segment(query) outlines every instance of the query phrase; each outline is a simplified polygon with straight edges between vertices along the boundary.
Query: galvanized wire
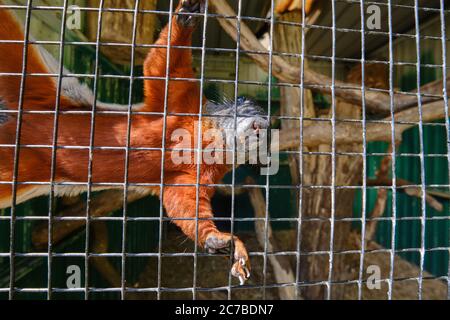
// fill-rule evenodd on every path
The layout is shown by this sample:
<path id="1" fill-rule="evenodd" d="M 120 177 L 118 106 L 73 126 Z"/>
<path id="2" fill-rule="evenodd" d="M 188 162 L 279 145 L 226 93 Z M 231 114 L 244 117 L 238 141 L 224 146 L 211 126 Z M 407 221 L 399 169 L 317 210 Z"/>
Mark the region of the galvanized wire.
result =
<path id="1" fill-rule="evenodd" d="M 53 143 L 52 147 L 51 164 L 50 183 L 49 206 L 48 229 L 48 248 L 47 281 L 48 291 L 47 296 L 48 300 L 52 300 L 52 256 L 53 244 L 52 237 L 53 231 L 54 199 L 55 197 L 54 192 L 56 172 L 56 157 L 58 140 L 59 119 L 59 115 L 61 96 L 61 90 L 64 66 L 63 64 L 65 33 L 66 29 L 67 11 L 68 0 L 64 0 L 64 6 L 61 25 L 61 29 L 59 51 L 59 65 L 56 94 L 53 135 L 52 139 Z"/>
<path id="2" fill-rule="evenodd" d="M 361 249 L 359 270 L 358 295 L 358 299 L 362 300 L 363 297 L 362 286 L 364 271 L 364 261 L 366 246 L 366 236 L 367 210 L 366 206 L 367 198 L 367 152 L 366 129 L 366 115 L 365 92 L 365 68 L 366 58 L 365 49 L 366 51 L 365 42 L 365 21 L 366 23 L 365 14 L 365 1 L 361 0 L 360 5 L 361 31 L 361 85 L 362 99 L 361 104 L 362 126 L 363 141 L 362 144 L 363 152 L 362 185 L 362 192 L 361 215 L 362 219 L 361 230 Z"/>
<path id="3" fill-rule="evenodd" d="M 203 159 L 202 155 L 203 129 L 202 125 L 203 115 L 203 110 L 204 98 L 202 93 L 204 88 L 205 68 L 205 60 L 206 52 L 204 48 L 206 47 L 206 34 L 208 23 L 208 18 L 209 0 L 205 0 L 205 10 L 203 18 L 202 47 L 201 55 L 200 88 L 200 100 L 199 105 L 198 126 L 197 130 L 198 134 L 197 147 L 197 159 Z M 197 296 L 197 288 L 198 256 L 199 234 L 199 217 L 200 195 L 201 171 L 201 160 L 197 162 L 196 187 L 195 229 L 194 263 L 193 284 L 193 299 L 196 300 Z M 233 256 L 233 251 L 230 255 Z"/>
<path id="4" fill-rule="evenodd" d="M 125 154 L 125 166 L 123 190 L 124 190 L 123 196 L 122 233 L 122 246 L 121 269 L 121 296 L 122 300 L 126 300 L 126 294 L 127 290 L 126 285 L 126 248 L 128 208 L 129 173 L 129 158 L 131 139 L 132 113 L 132 106 L 133 96 L 132 96 L 134 84 L 135 62 L 135 47 L 137 35 L 138 12 L 139 10 L 140 0 L 136 0 L 135 3 L 133 18 L 132 39 L 132 48 L 130 60 L 130 82 L 129 87 L 128 108 L 127 131 Z"/>
<path id="5" fill-rule="evenodd" d="M 332 285 L 334 261 L 334 242 L 335 228 L 336 206 L 336 129 L 336 95 L 335 91 L 336 73 L 336 17 L 335 0 L 331 0 L 332 30 L 332 56 L 331 61 L 332 65 L 331 69 L 332 71 L 331 82 L 331 96 L 332 100 L 331 107 L 332 111 L 331 120 L 332 130 L 331 159 L 332 163 L 331 174 L 331 207 L 330 232 L 329 251 L 328 280 L 326 283 L 326 297 L 329 301 L 332 297 Z"/>
<path id="6" fill-rule="evenodd" d="M 302 0 L 302 12 L 301 43 L 300 87 L 300 100 L 299 129 L 300 133 L 299 146 L 299 180 L 298 178 L 299 186 L 299 193 L 297 227 L 296 265 L 295 274 L 296 284 L 300 283 L 301 275 L 301 255 L 302 233 L 303 219 L 304 221 L 303 212 L 303 183 L 304 161 L 304 145 L 303 140 L 304 124 L 305 102 L 304 73 L 305 68 L 306 42 L 306 33 L 305 29 L 306 21 L 306 0 Z M 300 300 L 301 294 L 300 289 L 298 285 L 296 285 L 295 297 Z"/>
<path id="7" fill-rule="evenodd" d="M 163 240 L 162 236 L 163 232 L 163 225 L 164 209 L 163 204 L 164 196 L 165 158 L 165 149 L 167 121 L 168 108 L 170 72 L 170 53 L 172 49 L 171 44 L 172 34 L 173 30 L 172 25 L 174 1 L 170 0 L 170 5 L 168 31 L 168 37 L 166 53 L 165 85 L 164 98 L 164 118 L 162 132 L 162 139 L 161 162 L 160 190 L 160 202 L 159 219 L 158 252 L 157 285 L 158 288 L 157 293 L 157 299 L 160 300 L 161 299 L 162 275 L 162 244 Z"/>
<path id="8" fill-rule="evenodd" d="M 264 248 L 263 275 L 263 299 L 266 300 L 267 286 L 267 276 L 268 260 L 267 255 L 269 247 L 269 215 L 270 193 L 270 176 L 268 173 L 266 177 L 265 190 L 265 198 L 266 202 L 265 207 L 265 214 L 264 237 Z M 269 47 L 269 63 L 268 74 L 269 78 L 268 83 L 268 117 L 269 123 L 271 122 L 272 104 L 272 96 L 273 62 L 273 55 L 272 53 L 274 45 L 274 38 L 275 16 L 275 0 L 271 0 L 270 16 Z M 267 165 L 267 171 L 270 172 L 271 161 L 269 161 Z"/>
<path id="9" fill-rule="evenodd" d="M 367 253 L 390 253 L 389 277 L 378 281 L 388 285 L 388 300 L 393 298 L 394 283 L 413 280 L 418 282 L 418 299 L 423 298 L 423 280 L 436 279 L 446 281 L 449 287 L 448 296 L 450 300 L 450 268 L 447 276 L 427 277 L 424 269 L 427 252 L 449 252 L 449 247 L 426 248 L 425 240 L 426 224 L 430 221 L 450 221 L 448 216 L 427 217 L 426 188 L 449 188 L 449 184 L 427 184 L 425 178 L 425 158 L 447 157 L 450 170 L 450 125 L 448 116 L 446 45 L 450 38 L 446 38 L 445 17 L 450 11 L 445 9 L 444 1 L 440 0 L 440 8 L 422 8 L 416 0 L 413 6 L 357 0 L 331 0 L 332 26 L 323 26 L 306 23 L 305 0 L 302 0 L 302 23 L 275 21 L 275 0 L 271 0 L 270 18 L 247 17 L 243 15 L 242 0 L 238 1 L 237 17 L 226 17 L 208 12 L 208 0 L 205 12 L 196 16 L 203 19 L 202 47 L 176 46 L 171 45 L 172 27 L 169 23 L 167 46 L 145 45 L 136 44 L 138 14 L 160 14 L 172 21 L 174 2 L 170 0 L 170 11 L 141 10 L 137 0 L 133 9 L 119 9 L 103 8 L 104 0 L 100 1 L 99 8 L 80 8 L 81 11 L 98 12 L 96 41 L 65 41 L 65 26 L 68 1 L 62 6 L 33 6 L 31 0 L 25 6 L 0 5 L 0 9 L 26 10 L 24 41 L 0 41 L 4 43 L 24 44 L 22 73 L 2 73 L 0 76 L 21 76 L 18 110 L 0 110 L 1 114 L 17 115 L 16 139 L 14 144 L 1 144 L 0 148 L 14 148 L 14 165 L 12 182 L 1 181 L 0 185 L 10 185 L 13 192 L 11 213 L 9 217 L 0 217 L 0 221 L 10 221 L 9 253 L 0 253 L 0 257 L 9 258 L 10 270 L 9 288 L 1 288 L 0 292 L 8 292 L 10 300 L 17 292 L 46 293 L 49 300 L 53 293 L 77 292 L 84 293 L 86 299 L 90 299 L 90 293 L 105 292 L 120 292 L 122 300 L 131 292 L 155 292 L 159 300 L 167 292 L 191 292 L 194 300 L 200 292 L 226 291 L 230 300 L 234 291 L 246 289 L 259 289 L 265 299 L 267 289 L 294 287 L 298 298 L 302 288 L 314 286 L 326 287 L 325 297 L 332 300 L 334 284 L 357 285 L 359 299 L 363 299 L 364 273 L 364 258 Z M 200 95 L 199 114 L 173 113 L 168 111 L 169 81 L 183 81 L 198 82 L 201 93 L 207 83 L 234 84 L 235 103 L 239 94 L 239 85 L 248 84 L 268 87 L 268 119 L 299 121 L 300 142 L 298 151 L 287 151 L 280 154 L 299 155 L 300 181 L 298 185 L 275 185 L 267 177 L 264 185 L 236 184 L 236 142 L 233 149 L 232 183 L 201 184 L 201 164 L 197 164 L 196 184 L 174 185 L 164 183 L 165 152 L 173 150 L 165 146 L 167 120 L 169 116 L 196 116 L 199 120 L 199 140 L 196 148 L 187 150 L 197 152 L 201 160 L 201 121 L 212 116 L 201 113 L 204 97 Z M 198 287 L 198 257 L 208 257 L 195 246 L 193 253 L 162 253 L 163 225 L 170 221 L 195 221 L 195 244 L 199 239 L 199 221 L 230 221 L 232 237 L 235 235 L 235 222 L 264 222 L 264 250 L 249 252 L 250 257 L 263 257 L 263 285 L 235 286 L 230 273 L 227 286 L 212 288 Z M 61 86 L 63 77 L 74 78 L 90 78 L 94 80 L 94 95 L 97 99 L 98 83 L 101 79 L 129 79 L 128 111 L 114 111 L 98 110 L 96 99 L 90 111 L 60 111 Z M 23 103 L 26 77 L 54 77 L 57 81 L 57 91 L 54 111 L 23 111 Z M 18 162 L 21 148 L 46 148 L 52 151 L 50 182 L 18 181 Z M 89 150 L 88 182 L 84 183 L 61 182 L 55 181 L 56 153 L 60 150 Z M 92 180 L 93 155 L 96 150 L 123 150 L 126 154 L 124 183 L 97 183 Z M 86 221 L 85 253 L 54 253 L 52 239 L 53 223 L 61 221 Z M 129 153 L 136 150 L 160 151 L 162 155 L 160 183 L 129 183 Z M 165 117 L 162 132 L 162 148 L 131 147 L 130 142 L 132 115 L 157 115 Z M 101 114 L 127 115 L 127 145 L 123 147 L 94 146 L 95 118 Z M 17 253 L 15 248 L 16 222 L 45 220 L 48 224 L 48 244 L 46 253 Z M 89 147 L 73 146 L 58 146 L 58 119 L 61 114 L 91 115 L 90 143 Z M 53 258 L 76 257 L 85 259 L 85 283 L 83 289 L 68 289 L 52 288 Z M 133 110 L 132 91 L 136 80 L 165 80 L 164 112 L 142 112 Z M 134 254 L 127 252 L 127 222 L 159 221 L 158 252 Z M 19 143 L 23 114 L 48 114 L 54 116 L 53 140 L 51 145 L 27 145 Z M 196 217 L 186 218 L 164 218 L 164 187 L 196 187 Z M 204 187 L 226 187 L 232 189 L 230 218 L 199 218 L 199 190 Z M 83 186 L 87 188 L 86 216 L 82 217 L 54 217 L 55 188 L 64 186 Z M 121 253 L 90 253 L 91 222 L 118 221 L 122 222 Z M 15 288 L 15 257 L 34 258 L 47 258 L 47 288 Z M 17 193 L 19 186 L 50 186 L 49 209 L 48 216 L 31 216 L 17 217 Z M 32 10 L 60 10 L 63 14 L 59 41 L 29 41 L 29 29 Z M 133 15 L 132 44 L 105 43 L 101 41 L 102 15 L 106 12 L 127 12 Z M 162 259 L 170 257 L 192 257 L 194 262 L 193 285 L 188 288 L 163 288 L 162 283 Z M 133 187 L 159 187 L 161 199 L 159 217 L 128 217 L 128 190 Z M 90 287 L 89 270 L 90 258 L 121 258 L 121 287 L 100 289 Z M 90 206 L 94 187 L 124 188 L 122 217 L 90 217 Z M 56 74 L 27 73 L 27 53 L 29 44 L 48 44 L 59 45 L 59 68 Z M 153 288 L 128 288 L 126 281 L 127 258 L 158 258 L 157 286 Z M 93 74 L 63 74 L 64 49 L 66 45 L 95 45 L 95 69 Z M 129 75 L 99 75 L 100 46 L 125 46 L 131 48 L 131 69 Z M 136 48 L 162 48 L 167 49 L 166 72 L 164 77 L 136 76 L 134 65 Z M 208 19 L 219 17 L 236 20 L 237 36 L 236 48 L 231 49 L 206 47 Z M 235 212 L 236 188 L 258 188 L 266 194 L 265 218 L 238 218 Z M 193 49 L 201 52 L 201 69 L 199 78 L 178 78 L 170 76 L 170 52 L 174 49 Z M 268 50 L 263 52 L 246 51 L 241 48 L 241 25 L 248 20 L 269 23 L 270 44 Z M 330 123 L 332 127 L 331 152 L 304 151 L 304 121 Z M 269 214 L 270 190 L 299 190 L 298 216 L 291 218 L 271 218 Z M 296 251 L 269 252 L 269 229 L 272 222 L 297 222 Z M 236 54 L 235 80 L 207 79 L 205 75 L 206 53 L 232 53 Z M 311 220 L 330 224 L 329 250 L 302 252 L 302 226 Z M 305 155 L 331 157 L 332 169 L 330 185 L 306 185 L 303 180 Z M 332 115 L 330 119 L 304 117 L 305 89 L 330 88 Z M 298 88 L 300 92 L 300 116 L 280 116 L 272 114 L 272 91 L 275 87 Z M 353 186 L 338 186 L 336 179 L 336 160 L 341 155 L 363 157 L 362 184 Z M 362 119 L 336 119 L 337 89 L 357 89 L 362 91 Z M 300 54 L 278 52 L 273 49 L 274 29 L 276 24 L 300 27 L 302 31 L 302 46 Z M 247 53 L 269 55 L 268 81 L 248 81 L 239 78 L 242 55 Z M 392 186 L 368 187 L 367 162 L 368 156 L 390 156 L 392 160 Z M 305 218 L 303 193 L 307 190 L 329 190 L 331 194 L 330 218 Z M 269 258 L 273 256 L 295 257 L 296 261 L 296 283 L 268 284 Z M 343 152 L 337 150 L 336 132 L 338 123 L 354 123 L 362 125 L 362 152 Z M 335 250 L 335 226 L 337 222 L 356 222 L 361 224 L 361 250 Z M 300 82 L 295 84 L 272 81 L 273 60 L 275 56 L 301 58 Z M 367 127 L 369 123 L 390 124 L 392 151 L 385 153 L 370 153 L 367 149 Z M 386 221 L 391 223 L 391 247 L 386 249 L 366 250 L 366 223 Z M 332 31 L 332 56 L 307 55 L 305 34 L 307 29 L 323 29 Z M 361 218 L 336 216 L 337 190 L 362 190 Z M 368 91 L 389 93 L 391 120 L 378 120 L 368 119 L 364 96 Z M 419 127 L 420 153 L 402 153 L 397 151 L 395 126 L 399 124 L 413 124 Z M 421 248 L 396 249 L 397 225 L 401 221 L 419 221 L 421 225 Z M 392 197 L 392 213 L 389 217 L 367 217 L 367 193 L 371 190 L 390 190 Z M 305 62 L 307 58 L 331 62 L 331 85 L 312 85 L 304 82 Z M 421 216 L 397 217 L 397 194 L 407 188 L 421 189 Z M 397 187 L 397 160 L 399 156 L 417 157 L 420 161 L 420 183 Z M 302 257 L 328 256 L 328 278 L 323 281 L 301 281 Z M 448 154 L 425 154 L 423 131 L 425 125 L 432 127 L 446 127 Z M 355 32 L 361 34 L 361 58 L 336 57 L 337 32 Z M 352 3 L 360 6 L 361 28 L 356 30 L 336 27 L 336 3 Z M 396 121 L 394 109 L 396 94 L 416 96 L 418 101 L 419 122 Z M 344 281 L 334 280 L 335 257 L 347 254 L 359 254 L 358 279 Z M 365 65 L 373 62 L 389 65 L 389 90 L 369 88 L 365 82 Z M 386 6 L 388 10 L 388 32 L 365 30 L 365 7 L 371 4 Z M 415 252 L 420 254 L 418 277 L 396 278 L 394 272 L 396 254 Z M 423 67 L 443 69 L 443 95 L 421 93 L 421 71 Z M 417 73 L 417 92 L 404 92 L 394 87 L 394 70 L 395 66 L 415 66 Z M 361 85 L 340 86 L 336 84 L 338 62 L 361 62 Z M 366 58 L 366 37 L 373 34 L 389 36 L 389 61 Z M 393 33 L 392 8 L 408 8 L 414 10 L 415 34 Z M 414 38 L 416 43 L 417 63 L 394 61 L 394 39 L 398 37 Z M 424 123 L 422 113 L 425 98 L 443 98 L 446 118 L 444 123 Z M 439 40 L 442 44 L 442 64 L 423 64 L 420 57 L 421 41 L 428 39 Z M 441 36 L 421 35 L 420 11 L 432 12 L 440 15 Z M 237 129 L 237 111 L 233 116 Z M 230 266 L 234 257 L 231 253 Z"/>
<path id="10" fill-rule="evenodd" d="M 90 224 L 91 214 L 90 216 L 91 207 L 93 179 L 93 161 L 94 153 L 95 133 L 97 101 L 98 91 L 100 50 L 102 29 L 102 25 L 104 0 L 100 0 L 99 6 L 100 10 L 99 11 L 97 23 L 96 46 L 94 69 L 94 76 L 93 93 L 94 99 L 92 107 L 91 114 L 89 145 L 88 175 L 87 182 L 86 218 L 85 241 L 85 300 L 89 300 L 89 279 L 90 281 L 89 272 L 90 242 L 91 235 Z"/>
<path id="11" fill-rule="evenodd" d="M 237 108 L 237 103 L 239 91 L 238 84 L 239 79 L 241 46 L 241 34 L 242 12 L 242 1 L 239 1 L 236 19 L 236 24 L 237 36 L 235 53 L 236 57 L 235 64 L 235 73 L 236 75 L 234 81 L 234 96 L 235 108 L 233 116 L 233 128 L 236 133 L 237 127 L 237 117 L 238 113 Z M 231 218 L 230 233 L 232 237 L 234 237 L 235 231 L 235 214 L 236 192 L 235 185 L 236 187 L 236 166 L 237 144 L 237 136 L 233 138 L 232 154 L 233 160 L 232 158 L 231 179 L 231 213 L 230 211 Z M 228 286 L 227 290 L 228 300 L 232 301 L 232 276 L 231 271 L 228 276 Z M 234 242 L 232 240 L 229 266 L 231 270 L 233 264 L 234 256 Z"/>
<path id="12" fill-rule="evenodd" d="M 393 90 L 394 86 L 394 67 L 393 63 L 394 59 L 393 47 L 392 22 L 392 5 L 391 0 L 389 0 L 388 7 L 389 42 L 389 79 L 390 101 L 391 117 L 392 121 L 391 126 L 391 133 L 392 139 L 391 143 L 392 147 L 391 161 L 392 171 L 392 201 L 391 230 L 391 239 L 390 262 L 390 268 L 388 286 L 388 299 L 392 301 L 393 292 L 395 253 L 396 225 L 397 221 L 396 204 L 397 187 L 396 176 L 396 150 L 397 146 L 395 136 L 395 131 L 394 98 Z"/>
<path id="13" fill-rule="evenodd" d="M 420 160 L 421 193 L 421 238 L 420 261 L 420 267 L 418 285 L 418 299 L 422 301 L 423 277 L 425 258 L 425 249 L 426 207 L 426 192 L 425 170 L 424 151 L 423 124 L 422 103 L 422 99 L 420 95 L 421 87 L 421 46 L 419 37 L 420 35 L 420 26 L 418 6 L 418 0 L 415 0 L 414 5 L 415 8 L 414 13 L 415 20 L 416 42 L 417 63 L 416 70 L 417 74 L 416 78 L 417 82 L 417 96 L 418 102 L 419 124 L 418 126 L 419 132 Z"/>
<path id="14" fill-rule="evenodd" d="M 444 0 L 440 0 L 440 23 L 441 27 L 442 59 L 443 91 L 442 89 L 444 104 L 445 121 L 447 140 L 447 155 L 449 180 L 450 182 L 450 134 L 449 111 L 448 93 L 447 82 L 447 50 L 445 36 L 446 36 L 445 15 L 445 4 Z M 447 299 L 450 300 L 450 262 L 448 263 L 447 284 Z M 448 254 L 450 258 L 450 249 Z"/>
<path id="15" fill-rule="evenodd" d="M 9 297 L 10 300 L 14 299 L 15 289 L 15 229 L 17 205 L 18 178 L 20 147 L 19 148 L 21 134 L 24 97 L 26 79 L 26 75 L 28 56 L 28 42 L 30 27 L 32 0 L 28 0 L 26 8 L 26 19 L 24 31 L 24 40 L 22 64 L 22 70 L 19 95 L 18 100 L 18 108 L 14 154 L 14 163 L 12 185 L 12 201 L 10 215 L 10 246 L 9 250 L 10 254 L 10 266 L 9 264 L 10 272 Z"/>

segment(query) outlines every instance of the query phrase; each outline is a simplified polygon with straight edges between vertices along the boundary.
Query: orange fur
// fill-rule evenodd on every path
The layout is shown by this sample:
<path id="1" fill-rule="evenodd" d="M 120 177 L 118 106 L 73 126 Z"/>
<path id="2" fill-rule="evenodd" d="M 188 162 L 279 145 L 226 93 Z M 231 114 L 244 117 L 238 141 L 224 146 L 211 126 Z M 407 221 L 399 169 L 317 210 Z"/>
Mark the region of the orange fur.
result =
<path id="1" fill-rule="evenodd" d="M 51 167 L 51 149 L 22 147 L 20 151 L 18 182 L 49 182 Z M 56 181 L 82 182 L 87 183 L 88 177 L 89 149 L 58 149 L 56 155 Z M 124 183 L 125 152 L 121 150 L 94 150 L 93 155 L 93 183 Z M 94 147 L 111 147 L 126 148 L 127 116 L 105 115 L 96 115 Z M 87 115 L 59 115 L 59 128 L 57 145 L 61 147 L 74 146 L 88 147 L 90 143 L 91 117 Z M 161 161 L 161 151 L 130 151 L 129 183 L 160 183 Z M 163 117 L 136 115 L 132 117 L 131 138 L 131 147 L 162 148 L 162 139 Z M 23 114 L 20 143 L 26 145 L 52 145 L 53 115 L 31 114 Z M 198 84 L 191 82 L 171 82 L 169 88 L 169 112 L 198 112 L 200 99 Z M 195 217 L 195 187 L 165 187 L 163 200 L 169 215 L 175 217 Z M 36 77 L 27 82 L 25 93 L 28 98 L 24 102 L 24 109 L 41 109 L 52 110 L 55 104 L 55 86 L 48 78 Z M 196 165 L 173 165 L 169 150 L 166 154 L 164 184 L 196 184 Z M 193 78 L 191 51 L 172 48 L 170 55 L 170 64 L 171 76 Z M 146 106 L 144 111 L 162 111 L 164 104 L 164 81 L 145 80 Z M 0 72 L 12 71 L 20 73 L 22 45 L 11 46 L 6 44 L 1 46 L 0 65 Z M 167 49 L 155 48 L 150 52 L 145 64 L 145 76 L 165 76 Z M 23 35 L 16 21 L 8 11 L 0 10 L 0 39 L 23 40 Z M 194 133 L 196 117 L 168 116 L 167 121 L 167 138 L 165 142 L 166 148 L 175 148 L 175 143 L 170 140 L 172 130 L 183 128 Z M 12 181 L 13 148 L 1 148 L 0 153 L 0 177 L 2 181 Z M 211 184 L 219 181 L 227 170 L 227 167 L 201 165 L 201 184 Z M 190 45 L 193 28 L 181 28 L 174 17 L 172 24 L 172 45 Z M 16 116 L 11 116 L 9 121 L 0 129 L 0 144 L 15 144 Z M 17 104 L 19 92 L 16 87 L 16 82 L 9 82 L 0 77 L 1 96 L 6 97 L 8 102 Z M 200 188 L 200 217 L 212 217 L 209 200 L 212 195 L 212 189 Z M 27 70 L 31 72 L 47 73 L 34 47 L 30 46 Z M 194 238 L 193 222 L 176 222 L 190 238 Z M 168 27 L 166 26 L 156 44 L 167 45 Z M 10 197 L 10 187 L 0 187 L 0 198 Z M 18 192 L 21 192 L 28 187 L 19 186 Z M 204 225 L 213 226 L 210 222 L 199 224 Z M 204 242 L 203 235 L 199 241 Z"/>
<path id="2" fill-rule="evenodd" d="M 190 239 L 196 239 L 196 186 L 165 186 L 162 201 L 169 217 L 176 218 L 192 218 L 192 220 L 178 220 L 174 221 Z M 17 178 L 19 182 L 51 182 L 51 148 L 21 147 Z M 89 149 L 58 149 L 56 153 L 56 182 L 88 182 Z M 92 183 L 124 183 L 125 151 L 119 150 L 94 150 L 93 155 Z M 91 119 L 90 115 L 60 114 L 57 147 L 88 147 L 90 143 Z M 126 148 L 126 141 L 128 120 L 126 116 L 98 114 L 95 120 L 95 136 L 94 147 Z M 130 150 L 129 183 L 160 183 L 161 151 L 136 151 Z M 164 118 L 159 116 L 132 115 L 131 147 L 161 148 Z M 56 93 L 55 84 L 49 77 L 27 77 L 23 110 L 54 110 Z M 23 114 L 20 141 L 21 145 L 52 145 L 54 115 L 27 114 Z M 200 93 L 197 82 L 169 81 L 168 112 L 199 113 Z M 211 187 L 199 187 L 198 238 L 199 245 L 203 245 L 210 235 L 229 236 L 218 231 L 212 220 L 204 220 L 213 217 L 210 201 L 214 191 Z M 167 150 L 164 165 L 164 184 L 197 185 L 197 165 L 175 165 L 171 160 L 171 153 Z M 170 52 L 170 77 L 194 78 L 191 50 L 172 48 Z M 164 108 L 165 80 L 145 80 L 145 111 L 162 112 Z M 0 72 L 21 72 L 23 45 L 0 44 Z M 167 49 L 155 48 L 150 51 L 144 67 L 145 77 L 165 77 Z M 0 10 L 0 40 L 23 40 L 23 32 L 13 16 L 7 10 Z M 167 116 L 165 148 L 174 148 L 176 143 L 170 140 L 172 131 L 181 128 L 187 129 L 194 136 L 197 117 Z M 0 77 L 0 95 L 11 109 L 17 109 L 20 77 Z M 0 181 L 11 182 L 13 177 L 14 148 L 0 148 Z M 221 180 L 228 168 L 224 165 L 207 165 L 201 164 L 200 184 L 214 184 Z M 182 28 L 173 17 L 170 45 L 175 46 L 191 46 L 193 28 Z M 0 144 L 14 144 L 17 116 L 11 115 L 9 120 L 0 127 Z M 27 72 L 47 73 L 36 48 L 29 46 Z M 11 186 L 0 184 L 0 204 L 11 203 Z M 31 197 L 36 187 L 19 184 L 17 192 L 19 201 L 21 195 Z M 165 26 L 156 44 L 166 46 L 168 42 L 168 26 Z M 65 109 L 84 108 L 63 97 L 60 106 Z M 237 245 L 243 248 L 236 257 L 248 258 L 243 245 Z M 159 194 L 159 188 L 153 188 Z M 206 121 L 203 126 L 209 126 Z"/>

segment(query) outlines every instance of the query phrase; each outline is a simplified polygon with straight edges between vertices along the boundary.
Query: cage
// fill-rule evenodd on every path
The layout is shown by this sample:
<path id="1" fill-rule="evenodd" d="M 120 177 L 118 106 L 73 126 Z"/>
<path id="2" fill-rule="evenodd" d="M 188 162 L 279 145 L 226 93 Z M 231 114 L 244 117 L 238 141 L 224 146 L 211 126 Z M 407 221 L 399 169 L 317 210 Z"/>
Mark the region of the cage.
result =
<path id="1" fill-rule="evenodd" d="M 176 12 L 178 1 L 114 0 L 4 0 L 0 2 L 0 16 L 14 18 L 21 30 L 17 31 L 4 18 L 0 22 L 0 299 L 152 299 L 450 299 L 450 244 L 449 185 L 450 149 L 447 80 L 449 9 L 446 1 L 398 0 L 228 0 L 182 1 L 204 11 Z M 191 165 L 195 178 L 193 185 L 166 182 L 174 173 L 166 170 L 165 152 L 175 152 L 167 146 L 167 125 L 175 118 L 198 119 L 199 123 L 221 117 L 202 110 L 205 103 L 232 105 L 235 134 L 239 123 L 238 107 L 244 95 L 263 108 L 271 128 L 269 163 L 237 164 L 237 145 L 230 150 L 232 158 L 222 179 L 204 184 L 201 164 Z M 244 241 L 251 263 L 251 277 L 244 283 L 233 277 L 234 253 L 239 244 L 233 243 L 227 252 L 205 252 L 200 227 L 203 190 L 216 190 L 209 203 L 215 216 L 205 219 Z M 157 117 L 163 124 L 160 129 L 147 134 L 161 137 L 161 146 L 138 145 L 133 129 Z M 169 40 L 179 31 L 168 21 L 185 21 L 197 23 L 191 41 L 158 43 L 159 35 L 167 29 Z M 168 208 L 163 199 L 179 188 L 173 206 L 185 211 L 187 199 L 195 204 L 190 218 L 165 215 Z M 192 61 L 185 60 L 194 73 L 170 74 L 177 53 L 192 53 Z M 159 111 L 148 111 L 149 88 L 159 84 Z M 84 170 L 81 180 L 64 172 L 60 158 Z M 159 62 L 148 52 L 162 52 L 161 76 L 148 75 L 148 69 Z M 170 105 L 182 84 L 194 89 L 174 106 Z M 159 161 L 134 160 L 134 153 L 162 153 Z M 195 228 L 189 240 L 174 223 L 185 221 Z M 199 111 L 191 114 L 180 109 L 193 98 Z M 124 129 L 121 142 L 112 142 L 117 126 Z M 156 172 L 156 180 L 142 180 L 147 171 Z M 96 172 L 105 167 L 107 175 L 97 181 Z M 78 135 L 85 135 L 88 143 L 76 144 Z M 277 161 L 277 171 L 261 173 Z M 88 98 L 77 96 L 75 88 L 87 93 Z M 195 145 L 190 151 L 200 154 L 202 149 Z M 39 90 L 37 99 L 28 95 Z M 43 62 L 37 66 L 32 64 L 37 58 Z M 191 186 L 194 193 L 184 192 Z M 195 101 L 195 90 L 201 92 Z"/>

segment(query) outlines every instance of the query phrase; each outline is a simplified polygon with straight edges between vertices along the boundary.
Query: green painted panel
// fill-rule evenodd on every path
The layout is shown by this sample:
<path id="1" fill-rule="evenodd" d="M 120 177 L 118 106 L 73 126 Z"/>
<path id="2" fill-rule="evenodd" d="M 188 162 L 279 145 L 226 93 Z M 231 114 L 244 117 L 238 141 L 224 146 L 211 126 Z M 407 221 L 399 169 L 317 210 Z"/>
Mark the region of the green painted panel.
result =
<path id="1" fill-rule="evenodd" d="M 428 251 L 425 255 L 425 269 L 437 276 L 446 276 L 448 272 L 449 255 L 448 250 L 450 246 L 450 220 L 444 218 L 450 216 L 450 209 L 448 200 L 438 199 L 444 206 L 443 212 L 439 212 L 426 205 L 426 218 L 442 218 L 444 219 L 428 220 L 425 224 L 425 249 L 444 248 L 444 250 Z M 424 149 L 425 159 L 424 164 L 426 185 L 448 185 L 447 135 L 443 120 L 440 126 L 424 125 L 423 130 Z M 415 219 L 411 221 L 397 221 L 395 245 L 397 249 L 421 248 L 421 224 L 420 220 Z M 419 156 L 400 156 L 396 156 L 396 177 L 410 181 L 417 185 L 421 185 L 421 165 Z M 421 199 L 410 197 L 397 190 L 396 207 L 397 218 L 422 217 Z M 419 128 L 414 128 L 404 133 L 402 143 L 397 150 L 398 154 L 420 154 Z M 381 221 L 378 225 L 376 240 L 387 249 L 391 247 L 392 226 L 390 221 Z M 412 71 L 401 76 L 401 89 L 406 91 L 415 89 L 417 82 L 416 73 Z M 382 158 L 374 156 L 367 156 L 368 179 L 374 179 Z M 421 68 L 421 85 L 437 79 L 435 69 Z M 382 153 L 387 151 L 387 143 L 369 143 L 367 153 Z M 369 189 L 367 193 L 367 212 L 370 213 L 374 206 L 377 196 L 377 190 Z M 417 252 L 400 253 L 400 255 L 410 261 L 419 264 L 420 256 Z M 389 190 L 388 203 L 383 217 L 392 217 L 392 194 Z M 433 54 L 424 52 L 421 59 L 424 64 L 433 64 Z M 359 192 L 355 206 L 355 215 L 361 217 L 361 197 Z M 450 192 L 445 188 L 437 189 L 441 191 Z"/>

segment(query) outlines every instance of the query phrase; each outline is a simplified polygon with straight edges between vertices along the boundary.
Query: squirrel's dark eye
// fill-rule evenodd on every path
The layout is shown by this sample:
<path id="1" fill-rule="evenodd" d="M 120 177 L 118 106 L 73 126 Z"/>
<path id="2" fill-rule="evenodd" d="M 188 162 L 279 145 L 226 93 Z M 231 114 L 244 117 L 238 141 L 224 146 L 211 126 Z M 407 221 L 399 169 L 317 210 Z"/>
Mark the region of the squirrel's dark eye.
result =
<path id="1" fill-rule="evenodd" d="M 245 103 L 246 102 L 246 98 L 244 97 L 238 97 L 237 100 L 237 105 L 241 105 Z"/>

